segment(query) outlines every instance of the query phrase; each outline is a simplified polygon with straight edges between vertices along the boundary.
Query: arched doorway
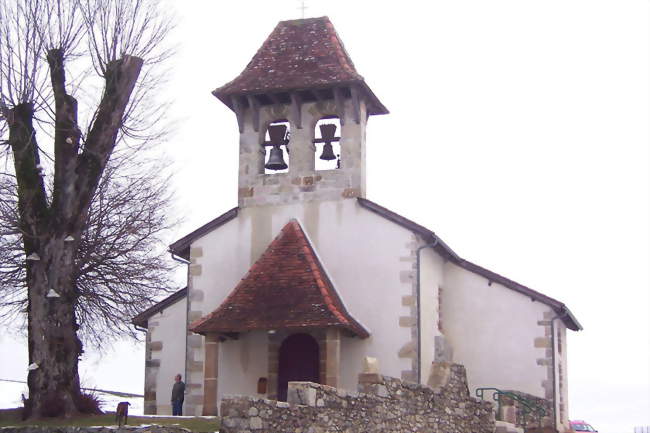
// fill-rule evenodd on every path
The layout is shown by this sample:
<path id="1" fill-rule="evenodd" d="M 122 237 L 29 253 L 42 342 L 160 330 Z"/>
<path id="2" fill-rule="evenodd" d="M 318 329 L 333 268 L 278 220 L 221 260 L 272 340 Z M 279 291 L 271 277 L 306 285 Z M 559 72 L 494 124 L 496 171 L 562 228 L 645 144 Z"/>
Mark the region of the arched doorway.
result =
<path id="1" fill-rule="evenodd" d="M 279 350 L 278 369 L 278 401 L 287 401 L 287 396 L 288 382 L 293 381 L 306 381 L 320 383 L 319 360 L 319 347 L 317 342 L 311 335 L 305 334 L 293 334 L 285 339 L 282 343 Z"/>

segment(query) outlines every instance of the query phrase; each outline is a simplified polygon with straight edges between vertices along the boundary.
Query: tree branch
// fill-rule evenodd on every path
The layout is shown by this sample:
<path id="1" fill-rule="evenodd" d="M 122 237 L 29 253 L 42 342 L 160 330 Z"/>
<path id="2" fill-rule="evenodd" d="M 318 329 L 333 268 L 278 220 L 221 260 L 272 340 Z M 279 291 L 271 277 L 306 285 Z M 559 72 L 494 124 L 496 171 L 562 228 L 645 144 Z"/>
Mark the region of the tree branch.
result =
<path id="1" fill-rule="evenodd" d="M 96 117 L 86 139 L 86 143 L 77 168 L 78 176 L 75 188 L 80 199 L 76 210 L 77 214 L 86 215 L 88 210 L 91 198 L 99 182 L 102 173 L 114 148 L 118 132 L 122 124 L 123 115 L 143 64 L 142 59 L 131 56 L 124 56 L 123 58 L 108 65 L 105 75 L 105 89 Z"/>
<path id="2" fill-rule="evenodd" d="M 75 191 L 65 185 L 74 185 L 77 177 L 76 169 L 78 158 L 80 131 L 77 125 L 77 100 L 66 93 L 66 80 L 64 64 L 64 51 L 60 49 L 52 49 L 48 51 L 47 57 L 55 103 L 55 119 L 54 154 L 55 164 L 52 203 L 52 214 L 56 219 L 51 223 L 61 231 L 72 232 L 71 222 L 76 216 L 74 203 L 76 199 Z"/>
<path id="3" fill-rule="evenodd" d="M 35 238 L 42 230 L 48 214 L 48 207 L 44 182 L 40 172 L 40 158 L 32 121 L 34 113 L 32 104 L 25 103 L 18 105 L 11 109 L 8 123 L 9 129 L 9 140 L 12 150 L 16 180 L 18 189 L 18 204 L 20 219 L 20 226 L 23 232 L 32 235 L 25 238 L 25 246 L 27 255 L 33 250 Z"/>

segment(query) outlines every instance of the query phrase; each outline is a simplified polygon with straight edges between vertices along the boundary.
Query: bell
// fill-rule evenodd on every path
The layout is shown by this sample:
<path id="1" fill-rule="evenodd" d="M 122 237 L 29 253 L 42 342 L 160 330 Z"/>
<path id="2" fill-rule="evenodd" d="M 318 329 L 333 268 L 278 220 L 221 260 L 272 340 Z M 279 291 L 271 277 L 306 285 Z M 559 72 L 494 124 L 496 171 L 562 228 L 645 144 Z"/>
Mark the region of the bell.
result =
<path id="1" fill-rule="evenodd" d="M 279 124 L 275 125 L 269 125 L 268 130 L 270 141 L 272 144 L 277 145 L 285 144 L 285 141 L 287 126 L 283 124 Z"/>
<path id="2" fill-rule="evenodd" d="M 336 157 L 333 151 L 333 147 L 331 143 L 325 143 L 323 147 L 323 150 L 321 156 L 320 154 L 320 158 L 321 160 L 325 160 L 327 161 L 336 159 Z"/>
<path id="3" fill-rule="evenodd" d="M 335 124 L 322 124 L 318 127 L 320 128 L 321 134 L 323 141 L 328 142 L 334 141 L 337 127 Z"/>
<path id="4" fill-rule="evenodd" d="M 325 144 L 324 144 L 322 153 L 319 159 L 328 161 L 336 159 L 336 157 L 333 151 L 332 141 L 335 139 L 335 135 L 337 127 L 335 124 L 321 124 L 319 127 L 321 132 L 321 136 Z"/>
<path id="5" fill-rule="evenodd" d="M 283 158 L 283 150 L 278 146 L 273 146 L 270 151 L 269 161 L 265 164 L 265 168 L 271 170 L 283 170 L 288 168 L 288 167 Z"/>

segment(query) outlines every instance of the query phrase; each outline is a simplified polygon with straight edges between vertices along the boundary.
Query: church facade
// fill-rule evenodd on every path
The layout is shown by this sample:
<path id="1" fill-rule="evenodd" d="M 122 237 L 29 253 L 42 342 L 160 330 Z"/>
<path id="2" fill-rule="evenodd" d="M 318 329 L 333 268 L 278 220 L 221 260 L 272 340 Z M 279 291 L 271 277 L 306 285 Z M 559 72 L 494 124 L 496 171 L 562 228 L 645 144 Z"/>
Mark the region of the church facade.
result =
<path id="1" fill-rule="evenodd" d="M 389 113 L 358 73 L 330 21 L 326 17 L 280 22 L 239 76 L 212 93 L 235 113 L 239 132 L 239 205 L 170 245 L 170 252 L 188 265 L 187 287 L 137 316 L 133 323 L 146 330 L 145 413 L 171 414 L 170 397 L 172 376 L 182 373 L 186 384 L 185 414 L 216 414 L 223 395 L 250 395 L 285 401 L 288 381 L 310 381 L 354 391 L 366 357 L 377 358 L 380 374 L 426 385 L 430 379 L 433 361 L 464 364 L 471 392 L 484 387 L 514 391 L 549 401 L 558 430 L 567 425 L 566 331 L 582 328 L 565 304 L 463 259 L 431 230 L 365 198 L 365 129 L 370 116 Z"/>

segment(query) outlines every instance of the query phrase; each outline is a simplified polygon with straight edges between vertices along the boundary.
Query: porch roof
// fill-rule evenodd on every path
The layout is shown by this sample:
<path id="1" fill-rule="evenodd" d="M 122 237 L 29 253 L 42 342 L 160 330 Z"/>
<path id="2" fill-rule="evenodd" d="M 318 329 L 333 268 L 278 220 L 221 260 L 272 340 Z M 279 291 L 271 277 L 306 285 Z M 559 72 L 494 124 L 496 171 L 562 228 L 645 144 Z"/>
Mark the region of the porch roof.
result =
<path id="1" fill-rule="evenodd" d="M 297 221 L 292 219 L 285 226 L 230 294 L 216 310 L 191 324 L 191 331 L 201 334 L 216 333 L 225 334 L 256 330 L 301 329 L 331 327 L 343 328 L 355 335 L 364 338 L 369 336 L 368 331 L 351 316 L 346 309 L 308 239 Z"/>

